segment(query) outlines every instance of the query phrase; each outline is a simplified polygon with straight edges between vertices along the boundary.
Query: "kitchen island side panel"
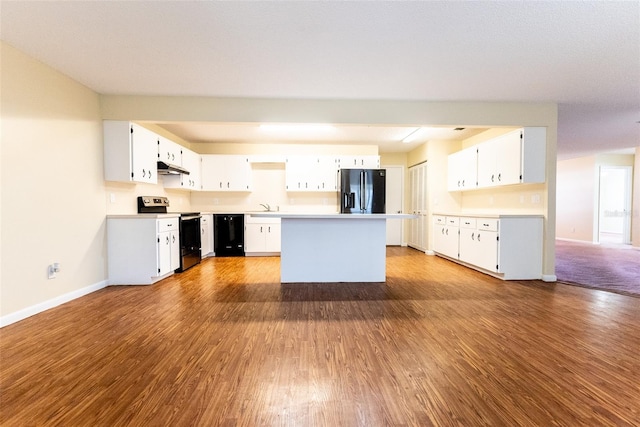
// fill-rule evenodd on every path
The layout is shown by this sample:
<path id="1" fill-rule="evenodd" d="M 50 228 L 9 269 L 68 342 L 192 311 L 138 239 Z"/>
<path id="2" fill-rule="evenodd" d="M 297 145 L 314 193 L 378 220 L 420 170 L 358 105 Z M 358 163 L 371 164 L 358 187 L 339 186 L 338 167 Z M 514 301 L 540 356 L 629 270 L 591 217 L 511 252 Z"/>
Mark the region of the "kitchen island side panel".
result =
<path id="1" fill-rule="evenodd" d="M 281 256 L 281 283 L 339 282 L 384 282 L 386 271 L 386 219 L 331 218 L 283 218 L 281 232 L 282 241 Z"/>

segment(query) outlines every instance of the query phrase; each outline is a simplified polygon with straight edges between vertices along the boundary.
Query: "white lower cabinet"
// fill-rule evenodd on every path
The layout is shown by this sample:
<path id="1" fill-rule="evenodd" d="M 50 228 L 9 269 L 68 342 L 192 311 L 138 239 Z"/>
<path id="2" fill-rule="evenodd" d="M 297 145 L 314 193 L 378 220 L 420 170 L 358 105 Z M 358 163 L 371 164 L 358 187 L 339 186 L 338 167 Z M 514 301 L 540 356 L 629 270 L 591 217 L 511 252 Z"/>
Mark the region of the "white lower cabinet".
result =
<path id="1" fill-rule="evenodd" d="M 250 215 L 245 215 L 245 256 L 278 255 L 281 250 L 281 226 L 279 218 L 257 218 Z"/>
<path id="2" fill-rule="evenodd" d="M 459 216 L 434 215 L 434 252 L 505 280 L 528 280 L 542 278 L 543 234 L 543 217 L 536 215 Z M 451 237 L 454 233 L 452 229 L 455 222 L 459 223 L 457 240 Z"/>
<path id="3" fill-rule="evenodd" d="M 458 257 L 459 245 L 459 217 L 449 217 L 436 215 L 434 218 L 434 251 L 449 257 L 457 259 Z"/>
<path id="4" fill-rule="evenodd" d="M 111 217 L 107 219 L 108 265 L 109 285 L 138 285 L 151 284 L 171 274 L 180 266 L 179 218 L 137 217 L 133 216 Z"/>
<path id="5" fill-rule="evenodd" d="M 203 214 L 200 221 L 201 229 L 201 254 L 203 258 L 213 255 L 213 214 Z"/>

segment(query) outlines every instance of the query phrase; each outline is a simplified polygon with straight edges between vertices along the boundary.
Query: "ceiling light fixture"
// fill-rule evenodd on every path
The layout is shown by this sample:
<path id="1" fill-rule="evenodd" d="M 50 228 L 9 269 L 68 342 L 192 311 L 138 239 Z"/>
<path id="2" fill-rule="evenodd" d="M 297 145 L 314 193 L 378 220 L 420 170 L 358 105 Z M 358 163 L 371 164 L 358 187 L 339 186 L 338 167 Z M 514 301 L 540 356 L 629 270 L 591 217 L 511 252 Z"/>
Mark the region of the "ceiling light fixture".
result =
<path id="1" fill-rule="evenodd" d="M 336 127 L 330 124 L 316 123 L 299 123 L 295 124 L 275 123 L 264 123 L 259 126 L 260 130 L 271 132 L 314 132 L 318 131 L 320 132 L 335 131 Z"/>
<path id="2" fill-rule="evenodd" d="M 413 130 L 407 135 L 407 136 L 402 139 L 402 142 L 405 143 L 409 143 L 415 140 L 420 132 L 422 128 L 417 128 Z"/>

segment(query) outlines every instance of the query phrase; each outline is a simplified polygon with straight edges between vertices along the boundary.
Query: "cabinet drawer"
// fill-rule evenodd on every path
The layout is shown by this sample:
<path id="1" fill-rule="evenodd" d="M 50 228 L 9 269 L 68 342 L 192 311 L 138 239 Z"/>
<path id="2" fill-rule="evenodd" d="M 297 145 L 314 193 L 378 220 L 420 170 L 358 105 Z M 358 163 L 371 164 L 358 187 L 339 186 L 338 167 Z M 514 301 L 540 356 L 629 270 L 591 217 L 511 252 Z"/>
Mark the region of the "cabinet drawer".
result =
<path id="1" fill-rule="evenodd" d="M 446 223 L 446 217 L 437 215 L 435 215 L 433 216 L 434 224 L 437 225 L 445 225 Z"/>
<path id="2" fill-rule="evenodd" d="M 460 220 L 460 218 L 458 217 L 446 217 L 446 224 L 450 226 L 459 226 Z"/>
<path id="3" fill-rule="evenodd" d="M 245 215 L 245 223 L 254 224 L 279 224 L 282 220 L 279 218 L 261 217 L 257 217 L 250 215 Z"/>
<path id="4" fill-rule="evenodd" d="M 464 218 L 464 217 L 460 219 L 460 227 L 463 228 L 470 228 L 475 229 L 476 227 L 476 218 Z"/>
<path id="5" fill-rule="evenodd" d="M 477 226 L 478 230 L 491 231 L 498 231 L 498 227 L 499 219 L 479 218 L 477 220 Z"/>
<path id="6" fill-rule="evenodd" d="M 172 218 L 168 219 L 161 219 L 157 220 L 158 232 L 169 231 L 178 230 L 178 226 L 179 218 Z"/>

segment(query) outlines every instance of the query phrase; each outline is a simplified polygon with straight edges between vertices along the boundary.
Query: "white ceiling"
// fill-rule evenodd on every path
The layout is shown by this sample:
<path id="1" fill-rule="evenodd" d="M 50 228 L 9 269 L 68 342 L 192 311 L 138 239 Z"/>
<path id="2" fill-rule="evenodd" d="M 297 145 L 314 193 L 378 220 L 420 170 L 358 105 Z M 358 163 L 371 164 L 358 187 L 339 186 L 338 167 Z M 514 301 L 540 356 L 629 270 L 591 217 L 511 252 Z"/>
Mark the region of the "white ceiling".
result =
<path id="1" fill-rule="evenodd" d="M 480 1 L 368 2 L 319 2 L 109 1 L 2 1 L 0 5 L 0 37 L 6 42 L 103 94 L 181 95 L 257 98 L 552 102 L 559 104 L 558 154 L 562 158 L 640 146 L 640 1 L 554 1 L 484 2 Z M 198 135 L 197 139 L 220 140 L 216 132 L 229 131 L 228 127 L 205 124 L 173 124 L 185 135 Z M 358 126 L 348 130 L 370 131 L 372 127 Z M 375 129 L 382 133 L 393 133 L 395 129 Z"/>

